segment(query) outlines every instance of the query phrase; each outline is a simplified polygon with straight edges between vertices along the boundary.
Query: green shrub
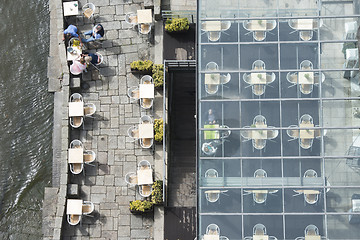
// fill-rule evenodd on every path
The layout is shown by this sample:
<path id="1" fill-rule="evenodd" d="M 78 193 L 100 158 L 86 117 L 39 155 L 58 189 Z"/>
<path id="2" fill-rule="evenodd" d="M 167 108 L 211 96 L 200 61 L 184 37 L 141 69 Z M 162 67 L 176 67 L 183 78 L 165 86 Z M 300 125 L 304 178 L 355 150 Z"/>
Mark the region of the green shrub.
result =
<path id="1" fill-rule="evenodd" d="M 152 78 L 154 79 L 154 83 L 155 87 L 161 87 L 163 86 L 164 78 L 164 68 L 163 64 L 154 64 L 152 70 L 152 74 L 153 72 Z"/>
<path id="2" fill-rule="evenodd" d="M 152 186 L 153 190 L 151 194 L 151 202 L 154 204 L 162 204 L 163 202 L 163 181 L 159 180 L 158 180 L 154 182 Z"/>
<path id="3" fill-rule="evenodd" d="M 139 60 L 137 61 L 132 61 L 130 65 L 131 69 L 142 71 L 151 71 L 153 66 L 153 62 L 149 60 L 143 60 L 145 61 Z"/>
<path id="4" fill-rule="evenodd" d="M 161 142 L 163 139 L 163 119 L 155 119 L 154 122 L 154 129 L 155 135 L 154 137 L 155 141 Z"/>
<path id="5" fill-rule="evenodd" d="M 137 200 L 135 201 L 131 201 L 130 204 L 130 210 L 135 211 L 145 212 L 151 209 L 153 205 L 153 203 L 149 201 L 145 200 L 141 201 L 142 200 Z"/>
<path id="6" fill-rule="evenodd" d="M 189 22 L 187 18 L 175 18 L 171 20 L 167 20 L 165 26 L 165 30 L 168 32 L 174 32 L 187 31 L 189 28 Z"/>

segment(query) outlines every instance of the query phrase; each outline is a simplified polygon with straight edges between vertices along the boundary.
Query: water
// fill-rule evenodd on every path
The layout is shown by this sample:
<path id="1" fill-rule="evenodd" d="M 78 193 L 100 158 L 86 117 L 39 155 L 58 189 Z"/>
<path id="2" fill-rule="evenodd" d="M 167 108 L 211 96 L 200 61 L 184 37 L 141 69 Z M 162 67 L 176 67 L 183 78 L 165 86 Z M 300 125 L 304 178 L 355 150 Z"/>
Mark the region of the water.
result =
<path id="1" fill-rule="evenodd" d="M 52 152 L 51 145 L 52 129 L 53 95 L 47 92 L 47 62 L 49 39 L 49 23 L 48 0 L 0 0 L 0 30 L 1 34 L 0 43 L 0 165 L 0 239 L 41 239 L 42 203 L 44 192 L 44 187 L 50 185 L 51 177 Z"/>

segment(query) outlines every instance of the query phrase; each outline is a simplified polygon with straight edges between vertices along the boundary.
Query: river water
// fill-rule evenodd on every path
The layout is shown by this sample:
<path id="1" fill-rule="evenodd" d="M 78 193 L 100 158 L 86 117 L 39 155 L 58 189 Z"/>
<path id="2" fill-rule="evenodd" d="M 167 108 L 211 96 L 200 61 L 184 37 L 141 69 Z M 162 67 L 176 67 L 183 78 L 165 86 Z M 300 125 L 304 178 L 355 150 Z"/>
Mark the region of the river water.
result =
<path id="1" fill-rule="evenodd" d="M 0 239 L 41 239 L 42 207 L 45 186 L 50 186 L 51 180 L 52 152 L 51 146 L 53 119 L 53 95 L 47 92 L 47 60 L 49 45 L 49 23 L 48 0 L 0 0 L 0 29 L 2 33 L 0 39 L 0 141 Z"/>

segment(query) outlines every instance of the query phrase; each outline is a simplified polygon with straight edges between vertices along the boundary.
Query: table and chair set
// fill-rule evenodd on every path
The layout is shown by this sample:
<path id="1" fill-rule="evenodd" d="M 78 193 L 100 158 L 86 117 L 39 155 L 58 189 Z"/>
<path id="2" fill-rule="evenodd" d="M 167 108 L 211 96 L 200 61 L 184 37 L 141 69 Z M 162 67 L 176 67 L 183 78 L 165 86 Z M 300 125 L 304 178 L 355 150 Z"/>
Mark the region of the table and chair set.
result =
<path id="1" fill-rule="evenodd" d="M 268 86 L 275 81 L 276 77 L 275 73 L 265 72 L 266 70 L 266 66 L 263 60 L 257 60 L 253 62 L 252 67 L 252 72 L 250 73 L 244 73 L 243 76 L 244 82 L 248 84 L 248 86 L 244 88 L 251 87 L 252 89 L 252 93 L 257 96 L 262 96 L 265 92 L 266 86 Z"/>
<path id="2" fill-rule="evenodd" d="M 226 32 L 231 26 L 231 22 L 229 21 L 205 21 L 201 23 L 201 30 L 208 35 L 207 36 L 207 37 L 209 41 L 214 42 L 219 40 L 221 36 L 221 34 L 227 34 Z"/>
<path id="3" fill-rule="evenodd" d="M 151 116 L 145 115 L 140 118 L 139 123 L 137 126 L 133 126 L 128 129 L 128 135 L 129 137 L 133 142 L 139 140 L 140 146 L 143 148 L 150 148 L 153 146 L 154 138 L 154 129 L 153 120 Z"/>
<path id="4" fill-rule="evenodd" d="M 88 201 L 84 201 L 81 199 L 67 199 L 66 205 L 66 209 L 67 221 L 69 224 L 73 226 L 78 224 L 81 223 L 82 217 L 84 216 L 88 216 L 92 217 L 92 215 L 90 215 L 94 210 L 94 205 L 92 202 Z"/>
<path id="5" fill-rule="evenodd" d="M 204 128 L 209 129 L 219 129 L 217 130 L 208 130 L 204 131 L 204 141 L 202 145 L 202 152 L 207 155 L 213 155 L 217 152 L 217 147 L 221 145 L 231 134 L 231 131 L 227 125 L 211 124 L 206 124 L 205 123 Z"/>
<path id="6" fill-rule="evenodd" d="M 84 171 L 83 170 L 84 168 L 84 164 L 90 165 L 91 166 L 95 166 L 92 164 L 96 159 L 96 154 L 95 152 L 91 150 L 87 150 L 83 147 L 83 143 L 79 140 L 75 139 L 70 144 L 70 146 L 68 150 L 68 158 L 69 168 L 72 174 L 79 174 Z"/>
<path id="7" fill-rule="evenodd" d="M 244 21 L 243 24 L 243 28 L 248 31 L 249 31 L 247 34 L 253 33 L 253 38 L 257 41 L 261 41 L 265 40 L 267 32 L 269 32 L 275 29 L 277 25 L 276 21 L 274 20 L 252 20 L 248 21 Z"/>
<path id="8" fill-rule="evenodd" d="M 143 160 L 138 163 L 137 170 L 137 172 L 130 172 L 125 175 L 125 182 L 130 186 L 138 186 L 138 190 L 141 197 L 148 197 L 151 195 L 153 188 L 152 190 L 153 178 L 153 170 L 151 165 L 149 161 L 145 160 Z"/>
<path id="9" fill-rule="evenodd" d="M 253 227 L 253 236 L 248 236 L 243 239 L 246 240 L 276 240 L 278 239 L 274 236 L 269 236 L 267 233 L 266 228 L 263 224 L 259 223 Z"/>
<path id="10" fill-rule="evenodd" d="M 204 81 L 206 94 L 213 95 L 217 93 L 220 85 L 224 85 L 230 82 L 231 78 L 231 77 L 230 73 L 225 74 L 221 74 L 217 72 L 219 68 L 218 64 L 214 62 L 208 62 L 206 66 L 206 72 L 204 76 Z"/>
<path id="11" fill-rule="evenodd" d="M 207 190 L 203 193 L 205 193 L 206 200 L 210 203 L 214 203 L 218 201 L 220 197 L 220 194 L 223 194 L 227 196 L 226 192 L 228 192 L 228 190 Z M 218 171 L 215 169 L 208 169 L 205 173 L 205 178 L 217 178 L 218 176 Z"/>
<path id="12" fill-rule="evenodd" d="M 141 10 L 137 10 L 136 14 L 132 12 L 127 13 L 125 16 L 125 22 L 131 25 L 135 26 L 137 25 L 139 33 L 144 34 L 149 34 L 151 31 L 151 25 L 153 21 L 152 14 L 152 10 L 150 9 L 139 9 Z"/>
<path id="13" fill-rule="evenodd" d="M 220 230 L 219 226 L 213 223 L 211 224 L 210 224 L 206 227 L 206 231 L 204 235 L 202 236 L 202 240 L 229 240 L 229 238 L 225 236 L 220 236 Z"/>
<path id="14" fill-rule="evenodd" d="M 128 97 L 130 98 L 130 102 L 135 102 L 139 100 L 140 100 L 140 104 L 141 108 L 145 109 L 149 109 L 153 106 L 154 92 L 155 91 L 153 78 L 149 75 L 145 75 L 141 78 L 139 86 L 134 86 L 129 88 L 128 91 Z"/>
<path id="15" fill-rule="evenodd" d="M 95 104 L 91 103 L 84 103 L 82 95 L 78 93 L 73 93 L 70 97 L 70 98 L 68 110 L 69 121 L 72 128 L 78 128 L 83 125 L 84 119 L 84 117 L 92 117 L 95 112 L 96 112 L 96 108 Z"/>

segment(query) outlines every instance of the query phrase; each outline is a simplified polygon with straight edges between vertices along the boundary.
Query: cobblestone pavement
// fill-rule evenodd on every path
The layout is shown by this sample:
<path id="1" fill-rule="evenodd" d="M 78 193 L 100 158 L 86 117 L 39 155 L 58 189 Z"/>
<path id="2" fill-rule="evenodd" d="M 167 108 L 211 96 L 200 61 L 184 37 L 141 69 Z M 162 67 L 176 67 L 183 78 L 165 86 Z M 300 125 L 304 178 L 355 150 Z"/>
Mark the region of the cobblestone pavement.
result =
<path id="1" fill-rule="evenodd" d="M 96 14 L 95 23 L 101 23 L 105 30 L 105 39 L 98 48 L 92 43 L 89 48 L 89 52 L 100 52 L 104 57 L 104 62 L 100 68 L 100 73 L 96 70 L 89 71 L 83 75 L 83 84 L 88 85 L 90 89 L 78 91 L 83 95 L 85 102 L 95 103 L 97 110 L 94 119 L 86 119 L 84 128 L 79 130 L 71 130 L 71 139 L 79 139 L 83 142 L 86 149 L 94 150 L 97 154 L 95 166 L 85 166 L 85 175 L 70 176 L 70 183 L 76 183 L 80 185 L 82 199 L 92 201 L 95 205 L 95 212 L 94 217 L 84 217 L 80 226 L 70 226 L 64 221 L 63 235 L 65 239 L 116 239 L 120 240 L 139 239 L 153 239 L 153 216 L 132 215 L 129 211 L 129 201 L 141 198 L 136 188 L 127 186 L 124 180 L 126 173 L 136 171 L 137 163 L 142 160 L 147 160 L 154 165 L 154 155 L 152 150 L 143 150 L 137 142 L 131 142 L 127 135 L 128 128 L 139 122 L 139 117 L 146 114 L 153 115 L 152 111 L 144 112 L 137 103 L 130 103 L 126 93 L 128 88 L 139 84 L 139 77 L 130 73 L 130 62 L 140 59 L 154 59 L 153 32 L 149 35 L 140 35 L 137 30 L 124 21 L 126 12 L 133 12 L 144 7 L 140 0 L 96 0 Z M 68 19 L 68 23 L 76 24 L 82 32 L 92 29 L 93 23 L 80 17 Z M 80 0 L 78 5 L 83 6 L 87 1 Z"/>

